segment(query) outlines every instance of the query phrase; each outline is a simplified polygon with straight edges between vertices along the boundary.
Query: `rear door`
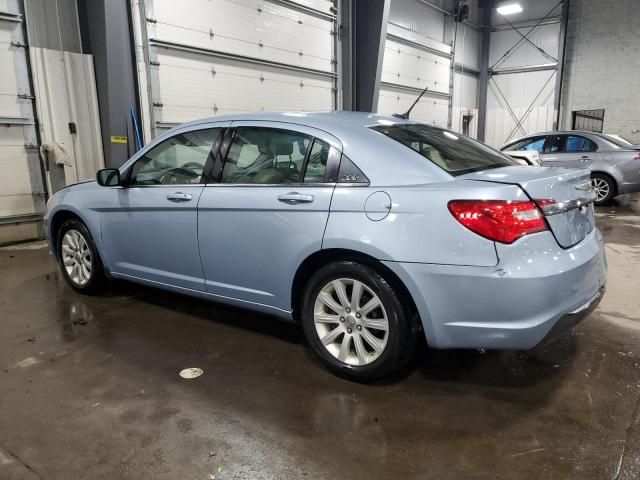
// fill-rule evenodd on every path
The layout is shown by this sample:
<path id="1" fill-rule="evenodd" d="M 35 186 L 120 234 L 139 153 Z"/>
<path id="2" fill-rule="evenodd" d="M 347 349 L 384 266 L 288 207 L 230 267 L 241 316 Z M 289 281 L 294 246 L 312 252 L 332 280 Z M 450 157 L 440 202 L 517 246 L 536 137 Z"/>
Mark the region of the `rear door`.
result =
<path id="1" fill-rule="evenodd" d="M 198 237 L 207 293 L 286 311 L 291 309 L 291 284 L 295 271 L 304 258 L 321 248 L 323 235 L 327 221 L 341 149 L 340 141 L 325 132 L 293 124 L 278 122 L 234 122 L 222 147 L 225 160 L 215 167 L 216 183 L 206 184 L 198 206 Z"/>
<path id="2" fill-rule="evenodd" d="M 549 136 L 545 145 L 541 160 L 544 166 L 554 166 L 572 168 L 588 168 L 595 158 L 597 150 L 597 145 L 592 141 L 586 137 L 578 134 L 556 134 Z"/>

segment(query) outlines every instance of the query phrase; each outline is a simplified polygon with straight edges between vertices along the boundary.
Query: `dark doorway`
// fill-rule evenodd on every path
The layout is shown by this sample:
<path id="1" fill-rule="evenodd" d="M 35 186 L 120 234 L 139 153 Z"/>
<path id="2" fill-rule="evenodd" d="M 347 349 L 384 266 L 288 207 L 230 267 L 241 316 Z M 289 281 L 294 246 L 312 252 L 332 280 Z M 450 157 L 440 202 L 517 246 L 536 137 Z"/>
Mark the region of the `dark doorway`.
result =
<path id="1" fill-rule="evenodd" d="M 594 110 L 587 110 L 573 111 L 572 125 L 572 129 L 577 130 L 591 131 L 601 133 L 603 132 L 604 109 L 598 109 Z"/>

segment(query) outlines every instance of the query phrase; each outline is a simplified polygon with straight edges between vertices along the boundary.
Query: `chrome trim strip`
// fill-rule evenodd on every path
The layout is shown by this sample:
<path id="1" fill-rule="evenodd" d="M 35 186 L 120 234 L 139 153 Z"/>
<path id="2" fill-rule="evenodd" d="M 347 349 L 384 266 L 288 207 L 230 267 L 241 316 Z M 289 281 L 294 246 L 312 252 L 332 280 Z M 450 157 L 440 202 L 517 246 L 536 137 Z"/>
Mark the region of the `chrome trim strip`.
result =
<path id="1" fill-rule="evenodd" d="M 557 202 L 553 204 L 542 207 L 540 208 L 545 216 L 551 216 L 561 214 L 573 209 L 579 208 L 593 203 L 596 199 L 596 195 L 593 191 L 587 196 L 586 196 L 571 200 L 562 202 Z"/>

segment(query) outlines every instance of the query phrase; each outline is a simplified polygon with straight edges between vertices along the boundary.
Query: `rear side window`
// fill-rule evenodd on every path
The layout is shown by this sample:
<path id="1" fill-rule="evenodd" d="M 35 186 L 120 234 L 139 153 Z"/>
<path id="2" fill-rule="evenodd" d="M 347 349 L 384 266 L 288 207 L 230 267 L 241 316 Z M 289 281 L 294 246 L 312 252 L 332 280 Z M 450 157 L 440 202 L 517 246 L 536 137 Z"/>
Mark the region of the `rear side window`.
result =
<path id="1" fill-rule="evenodd" d="M 404 124 L 389 126 L 376 126 L 371 128 L 381 133 L 415 151 L 453 176 L 489 169 L 517 165 L 515 161 L 483 144 L 462 135 L 420 124 Z"/>
<path id="2" fill-rule="evenodd" d="M 301 179 L 301 173 L 307 151 L 311 142 L 311 137 L 298 132 L 278 129 L 257 127 L 239 127 L 236 131 L 224 165 L 221 182 L 235 184 L 268 184 L 299 183 Z M 316 152 L 318 157 L 318 162 L 322 165 L 321 150 Z"/>
<path id="3" fill-rule="evenodd" d="M 597 145 L 592 141 L 585 137 L 577 135 L 568 135 L 566 138 L 565 148 L 565 152 L 592 152 L 597 150 Z"/>

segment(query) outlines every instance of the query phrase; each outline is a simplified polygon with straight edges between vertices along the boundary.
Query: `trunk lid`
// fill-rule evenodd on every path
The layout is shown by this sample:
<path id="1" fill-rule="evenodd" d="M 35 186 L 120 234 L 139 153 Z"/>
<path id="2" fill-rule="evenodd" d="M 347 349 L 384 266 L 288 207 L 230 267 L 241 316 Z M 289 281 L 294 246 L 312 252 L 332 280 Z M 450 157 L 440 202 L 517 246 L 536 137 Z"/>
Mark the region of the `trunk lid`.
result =
<path id="1" fill-rule="evenodd" d="M 568 248 L 580 242 L 594 227 L 593 203 L 595 196 L 591 188 L 590 174 L 589 170 L 552 167 L 529 167 L 513 166 L 474 172 L 460 177 L 468 180 L 517 185 L 533 200 L 538 204 L 543 212 L 551 230 L 560 246 L 564 248 Z"/>

